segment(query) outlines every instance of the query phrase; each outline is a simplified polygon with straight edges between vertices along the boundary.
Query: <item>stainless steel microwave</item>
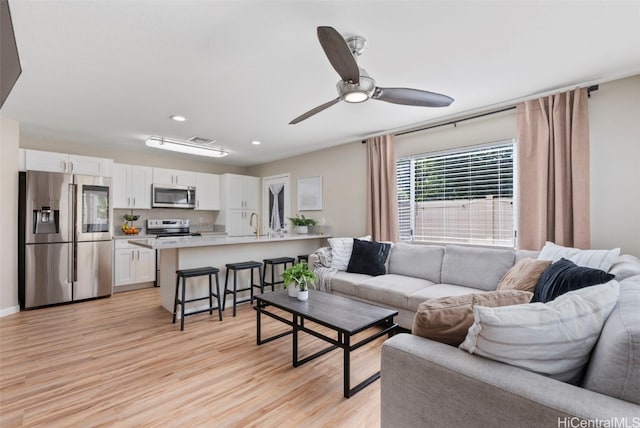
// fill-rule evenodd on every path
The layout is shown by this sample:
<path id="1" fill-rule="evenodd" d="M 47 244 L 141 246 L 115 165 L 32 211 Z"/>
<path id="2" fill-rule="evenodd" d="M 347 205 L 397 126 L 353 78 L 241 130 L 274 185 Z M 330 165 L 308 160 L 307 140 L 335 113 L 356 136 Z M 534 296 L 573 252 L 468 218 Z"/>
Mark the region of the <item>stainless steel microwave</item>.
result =
<path id="1" fill-rule="evenodd" d="M 196 188 L 191 186 L 170 185 L 164 184 L 152 184 L 152 208 L 182 208 L 191 209 L 195 208 L 196 200 L 195 194 Z"/>

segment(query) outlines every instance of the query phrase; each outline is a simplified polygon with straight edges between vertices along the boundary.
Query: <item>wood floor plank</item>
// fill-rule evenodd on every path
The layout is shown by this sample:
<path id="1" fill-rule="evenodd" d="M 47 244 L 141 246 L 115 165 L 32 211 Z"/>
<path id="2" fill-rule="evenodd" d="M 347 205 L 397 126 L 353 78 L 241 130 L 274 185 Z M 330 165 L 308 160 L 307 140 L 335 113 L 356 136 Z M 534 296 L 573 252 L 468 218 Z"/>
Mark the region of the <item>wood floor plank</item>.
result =
<path id="1" fill-rule="evenodd" d="M 380 425 L 380 381 L 375 382 L 348 400 L 342 397 L 342 350 L 336 350 L 296 368 L 291 365 L 291 336 L 256 347 L 255 312 L 249 304 L 239 305 L 237 317 L 233 318 L 229 307 L 222 322 L 206 313 L 187 318 L 183 333 L 160 304 L 158 289 L 144 289 L 116 294 L 110 298 L 23 312 L 0 318 L 0 427 L 36 426 L 131 427 L 150 426 L 281 427 L 375 427 Z M 385 338 L 381 338 L 352 353 L 352 386 L 380 368 L 380 347 Z M 328 345 L 306 334 L 300 334 L 300 356 L 310 355 Z M 263 316 L 263 337 L 286 330 L 285 325 Z"/>

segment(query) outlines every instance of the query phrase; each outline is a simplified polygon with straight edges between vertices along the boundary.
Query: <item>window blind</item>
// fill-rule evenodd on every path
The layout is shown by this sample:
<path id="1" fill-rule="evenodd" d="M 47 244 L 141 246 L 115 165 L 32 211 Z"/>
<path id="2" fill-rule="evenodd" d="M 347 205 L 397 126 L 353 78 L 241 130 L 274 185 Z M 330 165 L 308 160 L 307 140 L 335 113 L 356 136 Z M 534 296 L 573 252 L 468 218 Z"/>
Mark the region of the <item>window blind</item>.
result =
<path id="1" fill-rule="evenodd" d="M 513 140 L 452 151 L 418 155 L 397 159 L 399 234 L 401 241 L 411 241 L 466 243 L 503 246 L 514 246 L 514 169 Z"/>

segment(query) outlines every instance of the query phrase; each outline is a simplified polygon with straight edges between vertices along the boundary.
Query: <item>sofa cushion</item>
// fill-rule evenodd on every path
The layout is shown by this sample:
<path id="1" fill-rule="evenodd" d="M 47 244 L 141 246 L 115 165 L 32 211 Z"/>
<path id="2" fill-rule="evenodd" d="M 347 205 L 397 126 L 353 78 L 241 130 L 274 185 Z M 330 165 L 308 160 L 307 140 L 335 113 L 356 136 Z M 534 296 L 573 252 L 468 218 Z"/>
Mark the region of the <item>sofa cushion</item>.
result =
<path id="1" fill-rule="evenodd" d="M 640 259 L 634 255 L 625 254 L 617 257 L 614 261 L 612 266 L 609 270 L 608 273 L 615 275 L 616 280 L 620 282 L 626 279 L 640 274 Z"/>
<path id="2" fill-rule="evenodd" d="M 363 274 L 351 273 L 340 271 L 334 273 L 331 279 L 331 290 L 340 292 L 345 294 L 354 295 L 356 294 L 356 285 L 367 280 L 371 278 L 371 276 Z"/>
<path id="3" fill-rule="evenodd" d="M 332 254 L 331 259 L 331 267 L 340 271 L 346 271 L 351 255 L 353 247 L 353 242 L 354 238 L 348 237 L 338 237 L 334 238 L 328 238 L 329 246 L 330 244 Z M 362 240 L 371 240 L 370 236 L 358 238 Z"/>
<path id="4" fill-rule="evenodd" d="M 567 293 L 548 303 L 535 303 L 494 308 L 474 306 L 474 322 L 460 348 L 476 354 L 542 374 L 563 381 L 578 384 L 589 360 L 590 353 L 598 338 L 605 322 L 617 302 L 619 293 L 619 283 L 613 280 L 608 283 L 585 288 Z"/>
<path id="5" fill-rule="evenodd" d="M 414 319 L 412 330 L 412 334 L 434 340 L 454 346 L 458 346 L 464 341 L 468 330 L 474 322 L 473 307 L 477 305 L 489 307 L 505 306 L 530 302 L 533 293 L 519 290 L 501 290 L 476 294 L 468 294 L 459 296 L 428 300 L 420 304 Z"/>
<path id="6" fill-rule="evenodd" d="M 608 271 L 611 267 L 614 261 L 620 255 L 620 248 L 616 248 L 611 250 L 583 250 L 575 248 L 561 246 L 547 241 L 538 256 L 538 260 L 551 260 L 555 262 L 563 258 L 570 260 L 579 266 L 588 267 Z"/>
<path id="7" fill-rule="evenodd" d="M 355 239 L 353 241 L 353 248 L 349 262 L 346 271 L 352 273 L 361 273 L 376 276 L 386 274 L 386 262 L 391 246 L 389 243 L 383 243 L 366 241 Z"/>
<path id="8" fill-rule="evenodd" d="M 516 263 L 521 260 L 525 258 L 530 258 L 537 259 L 538 257 L 539 251 L 525 250 L 516 250 L 515 253 L 515 261 Z"/>
<path id="9" fill-rule="evenodd" d="M 625 280 L 620 283 L 620 294 L 617 305 L 606 322 L 599 339 L 593 351 L 587 372 L 583 381 L 583 387 L 606 395 L 635 403 L 640 405 L 640 275 Z"/>
<path id="10" fill-rule="evenodd" d="M 513 266 L 515 257 L 513 250 L 492 249 L 486 248 L 466 247 L 454 245 L 448 245 L 445 249 L 440 282 L 470 287 L 490 291 L 495 290 L 500 280 L 509 268 Z"/>
<path id="11" fill-rule="evenodd" d="M 417 311 L 420 304 L 427 300 L 472 294 L 475 293 L 485 293 L 488 291 L 450 284 L 434 284 L 430 286 L 420 289 L 410 295 L 409 297 L 408 310 Z"/>
<path id="12" fill-rule="evenodd" d="M 524 258 L 516 263 L 516 264 L 507 271 L 498 284 L 497 290 L 502 290 L 513 289 L 527 291 L 533 291 L 541 276 L 551 263 L 551 260 L 538 260 L 530 258 Z"/>
<path id="13" fill-rule="evenodd" d="M 578 266 L 574 263 L 565 259 L 561 259 L 548 267 L 542 275 L 535 288 L 534 296 L 531 302 L 548 302 L 567 292 L 586 287 L 607 282 L 614 278 L 614 275 L 609 274 L 601 270 Z"/>
<path id="14" fill-rule="evenodd" d="M 440 246 L 422 245 L 401 243 L 393 246 L 389 256 L 389 273 L 425 279 L 436 283 L 440 282 L 440 275 L 442 264 L 442 260 L 444 253 L 444 247 Z"/>
<path id="15" fill-rule="evenodd" d="M 383 303 L 389 305 L 400 308 L 407 309 L 409 296 L 414 292 L 422 288 L 431 286 L 433 283 L 427 280 L 423 279 L 392 274 L 388 274 L 383 276 L 371 277 L 356 286 L 356 296 L 370 301 Z"/>

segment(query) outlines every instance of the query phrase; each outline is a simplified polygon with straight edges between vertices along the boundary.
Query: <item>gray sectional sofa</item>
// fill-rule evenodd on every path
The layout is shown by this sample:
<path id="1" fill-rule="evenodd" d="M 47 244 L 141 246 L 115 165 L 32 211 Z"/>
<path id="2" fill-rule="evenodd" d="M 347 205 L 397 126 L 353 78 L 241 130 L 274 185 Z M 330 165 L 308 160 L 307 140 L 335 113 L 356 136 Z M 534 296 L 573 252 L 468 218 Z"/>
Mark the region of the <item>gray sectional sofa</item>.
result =
<path id="1" fill-rule="evenodd" d="M 593 352 L 581 386 L 569 384 L 520 368 L 474 355 L 455 347 L 406 333 L 399 334 L 386 341 L 382 348 L 381 375 L 381 424 L 383 428 L 463 426 L 474 427 L 556 427 L 601 426 L 640 427 L 640 260 L 631 256 L 622 263 L 615 263 L 609 272 L 616 274 L 620 287 L 619 301 L 607 320 Z M 427 299 L 444 297 L 495 290 L 503 274 L 523 257 L 537 257 L 537 252 L 455 246 L 430 246 L 397 244 L 392 247 L 387 263 L 387 274 L 375 277 L 341 271 L 333 272 L 323 282 L 326 291 L 398 310 L 397 322 L 403 328 L 410 329 L 419 304 Z M 315 266 L 319 258 L 314 254 L 309 257 L 310 266 Z"/>
<path id="2" fill-rule="evenodd" d="M 339 271 L 332 273 L 326 291 L 363 301 L 395 309 L 399 313 L 395 320 L 400 327 L 410 330 L 419 304 L 428 299 L 491 291 L 495 290 L 502 276 L 520 259 L 528 257 L 537 257 L 537 252 L 532 251 L 469 247 L 454 245 L 443 246 L 431 245 L 417 245 L 400 243 L 392 246 L 387 261 L 387 274 L 374 277 L 368 275 Z M 317 254 L 310 254 L 309 265 L 313 268 L 319 261 Z"/>

